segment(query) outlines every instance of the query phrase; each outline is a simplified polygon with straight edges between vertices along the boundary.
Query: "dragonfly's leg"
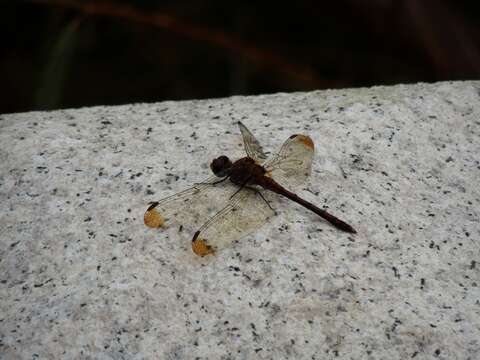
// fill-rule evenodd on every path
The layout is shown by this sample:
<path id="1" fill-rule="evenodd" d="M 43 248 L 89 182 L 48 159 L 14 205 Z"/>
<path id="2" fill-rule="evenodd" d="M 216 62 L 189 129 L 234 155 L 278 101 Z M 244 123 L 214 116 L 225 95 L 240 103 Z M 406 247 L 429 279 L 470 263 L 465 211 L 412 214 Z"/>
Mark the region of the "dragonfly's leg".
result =
<path id="1" fill-rule="evenodd" d="M 262 198 L 270 209 L 275 212 L 275 210 L 265 198 L 261 192 L 262 191 L 260 191 L 256 189 L 251 187 L 246 187 L 252 190 Z"/>
<path id="2" fill-rule="evenodd" d="M 230 200 L 231 199 L 239 192 L 245 187 L 246 187 L 247 183 L 249 182 L 251 177 L 247 178 L 246 180 L 233 195 L 230 196 Z"/>
<path id="3" fill-rule="evenodd" d="M 215 185 L 223 182 L 228 179 L 228 176 L 227 176 L 222 179 L 211 184 L 211 185 Z"/>
<path id="4" fill-rule="evenodd" d="M 231 199 L 244 188 L 246 184 L 245 184 L 240 187 L 239 188 L 233 195 L 231 195 L 229 199 Z"/>
<path id="5" fill-rule="evenodd" d="M 194 185 L 216 185 L 223 182 L 227 179 L 228 179 L 228 176 L 220 180 L 212 183 L 204 183 L 206 182 L 200 183 L 194 183 Z"/>

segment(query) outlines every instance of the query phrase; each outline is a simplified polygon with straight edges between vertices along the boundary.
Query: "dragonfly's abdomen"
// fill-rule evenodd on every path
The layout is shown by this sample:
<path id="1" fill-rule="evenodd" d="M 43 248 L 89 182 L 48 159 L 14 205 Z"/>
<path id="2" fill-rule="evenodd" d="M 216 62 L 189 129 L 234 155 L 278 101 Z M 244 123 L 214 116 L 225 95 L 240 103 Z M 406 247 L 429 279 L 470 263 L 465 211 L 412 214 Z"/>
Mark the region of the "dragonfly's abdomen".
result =
<path id="1" fill-rule="evenodd" d="M 259 185 L 265 189 L 272 191 L 289 199 L 303 206 L 328 221 L 333 225 L 338 228 L 344 231 L 351 233 L 356 233 L 356 230 L 351 226 L 343 221 L 332 215 L 325 210 L 319 208 L 313 204 L 301 198 L 297 195 L 291 192 L 283 187 L 274 180 L 266 176 L 263 176 L 258 178 L 256 185 Z"/>

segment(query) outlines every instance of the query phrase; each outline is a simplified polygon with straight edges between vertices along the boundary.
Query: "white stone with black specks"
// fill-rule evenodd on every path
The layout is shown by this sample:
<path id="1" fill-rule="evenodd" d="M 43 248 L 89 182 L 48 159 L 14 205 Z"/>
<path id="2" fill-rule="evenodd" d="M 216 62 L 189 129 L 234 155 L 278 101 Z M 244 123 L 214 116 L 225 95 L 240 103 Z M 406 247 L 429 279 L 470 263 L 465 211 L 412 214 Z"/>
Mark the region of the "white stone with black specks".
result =
<path id="1" fill-rule="evenodd" d="M 0 358 L 5 359 L 144 359 L 303 359 L 411 359 L 480 359 L 480 81 L 469 81 L 244 97 L 0 115 Z M 356 227 L 358 235 L 344 234 L 304 209 L 283 199 L 276 204 L 280 214 L 256 232 L 212 257 L 199 258 L 191 252 L 189 231 L 147 229 L 142 220 L 147 203 L 181 190 L 209 175 L 208 163 L 214 156 L 224 153 L 237 157 L 242 155 L 241 137 L 236 122 L 241 119 L 269 151 L 275 151 L 291 133 L 308 133 L 317 145 L 311 181 L 300 194 Z"/>

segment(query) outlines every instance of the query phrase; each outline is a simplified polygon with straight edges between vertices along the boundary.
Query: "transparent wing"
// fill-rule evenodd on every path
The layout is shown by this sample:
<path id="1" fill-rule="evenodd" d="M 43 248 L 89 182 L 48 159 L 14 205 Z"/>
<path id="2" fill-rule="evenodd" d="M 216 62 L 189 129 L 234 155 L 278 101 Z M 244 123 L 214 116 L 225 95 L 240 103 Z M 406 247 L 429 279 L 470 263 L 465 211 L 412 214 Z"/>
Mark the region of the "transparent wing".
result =
<path id="1" fill-rule="evenodd" d="M 203 256 L 214 253 L 262 226 L 275 213 L 258 192 L 248 188 L 244 188 L 236 194 L 226 206 L 207 221 L 201 227 L 195 234 L 192 243 L 192 250 L 198 255 Z"/>
<path id="2" fill-rule="evenodd" d="M 267 171 L 267 174 L 280 184 L 292 190 L 300 186 L 305 183 L 310 175 L 311 171 L 312 160 L 314 155 L 314 144 L 311 138 L 305 135 L 292 135 L 282 146 L 279 152 L 262 164 Z"/>
<path id="3" fill-rule="evenodd" d="M 245 150 L 247 155 L 255 160 L 261 162 L 268 158 L 267 157 L 264 152 L 259 142 L 243 123 L 239 121 L 238 123 L 243 139 Z"/>
<path id="4" fill-rule="evenodd" d="M 220 179 L 216 176 L 212 176 L 190 188 L 150 204 L 144 215 L 144 223 L 148 226 L 153 228 L 177 226 L 181 226 L 187 231 L 193 231 L 208 218 L 220 209 L 228 204 L 230 197 L 239 189 L 228 181 L 217 183 Z"/>

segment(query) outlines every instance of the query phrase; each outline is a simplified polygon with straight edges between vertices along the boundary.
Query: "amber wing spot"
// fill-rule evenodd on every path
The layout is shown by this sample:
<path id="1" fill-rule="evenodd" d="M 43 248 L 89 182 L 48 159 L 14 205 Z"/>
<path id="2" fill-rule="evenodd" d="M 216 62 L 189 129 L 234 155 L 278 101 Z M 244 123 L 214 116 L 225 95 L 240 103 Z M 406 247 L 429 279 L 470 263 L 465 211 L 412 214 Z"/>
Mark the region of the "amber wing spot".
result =
<path id="1" fill-rule="evenodd" d="M 155 228 L 161 227 L 163 226 L 165 222 L 163 218 L 158 212 L 155 208 L 155 206 L 159 204 L 157 203 L 153 203 L 147 210 L 144 215 L 144 222 L 148 227 Z"/>
<path id="2" fill-rule="evenodd" d="M 198 238 L 198 236 L 199 232 L 197 232 L 194 237 L 192 241 L 192 249 L 195 254 L 202 257 L 210 254 L 214 254 L 214 249 L 210 246 L 208 245 L 204 239 Z"/>
<path id="3" fill-rule="evenodd" d="M 305 135 L 297 134 L 299 135 L 292 135 L 291 138 L 295 138 L 304 145 L 309 148 L 313 150 L 314 148 L 314 144 L 312 140 L 309 136 Z"/>

